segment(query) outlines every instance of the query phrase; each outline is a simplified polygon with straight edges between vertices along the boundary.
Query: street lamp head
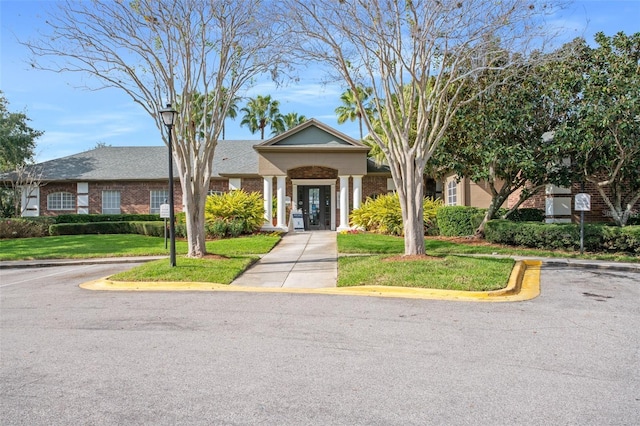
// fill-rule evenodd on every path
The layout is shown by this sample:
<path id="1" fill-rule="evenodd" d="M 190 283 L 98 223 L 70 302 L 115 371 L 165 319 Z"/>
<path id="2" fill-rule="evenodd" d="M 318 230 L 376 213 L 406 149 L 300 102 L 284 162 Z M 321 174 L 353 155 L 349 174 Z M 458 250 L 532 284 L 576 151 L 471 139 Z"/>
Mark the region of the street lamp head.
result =
<path id="1" fill-rule="evenodd" d="M 165 108 L 160 109 L 159 112 L 165 125 L 169 127 L 173 126 L 176 115 L 177 116 L 178 112 L 174 109 L 172 107 L 171 103 L 168 103 Z"/>

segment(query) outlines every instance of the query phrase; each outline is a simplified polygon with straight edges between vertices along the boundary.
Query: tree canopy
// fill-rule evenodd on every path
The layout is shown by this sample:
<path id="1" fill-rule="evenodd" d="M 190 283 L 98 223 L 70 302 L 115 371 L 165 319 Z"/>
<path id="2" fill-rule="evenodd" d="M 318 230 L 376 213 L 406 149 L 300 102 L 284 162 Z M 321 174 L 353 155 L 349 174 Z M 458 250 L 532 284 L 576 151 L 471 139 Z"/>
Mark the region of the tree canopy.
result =
<path id="1" fill-rule="evenodd" d="M 573 160 L 579 180 L 592 183 L 607 205 L 614 221 L 622 227 L 626 224 L 640 198 L 640 33 L 629 35 L 619 33 L 611 37 L 599 32 L 595 37 L 597 47 L 589 47 L 584 40 L 576 40 L 575 53 L 565 68 L 563 84 L 557 89 L 564 93 L 572 113 L 570 119 L 559 128 L 555 135 L 558 140 L 573 145 Z"/>
<path id="2" fill-rule="evenodd" d="M 568 111 L 558 100 L 551 80 L 559 76 L 555 69 L 564 67 L 564 61 L 570 51 L 563 48 L 544 59 L 535 54 L 530 64 L 525 63 L 518 66 L 507 77 L 504 83 L 485 92 L 477 98 L 461 107 L 455 115 L 432 161 L 433 166 L 441 172 L 453 172 L 460 178 L 465 177 L 486 186 L 491 195 L 491 202 L 477 232 L 481 236 L 487 221 L 493 219 L 498 210 L 513 192 L 520 191 L 519 200 L 507 214 L 514 210 L 524 201 L 544 188 L 546 184 L 566 185 L 570 183 L 571 171 L 564 161 L 569 155 L 569 147 L 553 137 L 551 131 L 567 119 Z M 500 77 L 501 71 L 487 71 L 479 76 L 477 84 L 484 84 Z"/>
<path id="3" fill-rule="evenodd" d="M 28 125 L 29 119 L 25 113 L 21 112 L 9 112 L 8 101 L 3 93 L 0 90 L 0 172 L 5 172 L 14 170 L 18 166 L 23 165 L 33 160 L 34 152 L 36 145 L 36 139 L 41 136 L 44 132 L 33 129 Z"/>
<path id="4" fill-rule="evenodd" d="M 275 100 L 269 95 L 264 96 L 260 95 L 249 99 L 245 107 L 240 110 L 244 114 L 241 122 L 241 126 L 247 126 L 249 130 L 252 134 L 259 132 L 261 139 L 264 139 L 265 133 L 265 128 L 269 126 L 275 129 L 277 125 L 276 123 L 280 115 L 279 106 L 279 101 Z"/>
<path id="5" fill-rule="evenodd" d="M 423 173 L 427 162 L 442 139 L 457 109 L 491 87 L 474 85 L 477 74 L 485 70 L 510 68 L 514 63 L 493 61 L 495 51 L 525 51 L 532 40 L 541 41 L 537 36 L 550 35 L 548 28 L 541 24 L 540 18 L 554 9 L 547 2 L 511 0 L 497 2 L 493 0 L 472 0 L 463 2 L 455 0 L 360 0 L 332 2 L 307 0 L 283 0 L 279 4 L 279 14 L 296 48 L 293 53 L 303 60 L 315 61 L 331 69 L 335 77 L 342 80 L 356 94 L 359 87 L 370 87 L 372 103 L 380 121 L 380 133 L 376 132 L 375 125 L 365 113 L 361 115 L 371 137 L 385 154 L 400 200 L 404 226 L 405 254 L 423 254 L 425 250 L 422 202 L 424 191 Z M 396 108 L 384 108 L 383 102 L 400 98 Z M 365 100 L 354 96 L 359 111 L 365 111 Z"/>
<path id="6" fill-rule="evenodd" d="M 96 88 L 115 88 L 124 92 L 154 120 L 164 140 L 168 143 L 168 134 L 158 111 L 167 103 L 179 106 L 179 114 L 174 125 L 173 153 L 179 174 L 185 208 L 189 256 L 200 257 L 206 253 L 204 208 L 212 174 L 212 161 L 225 118 L 230 115 L 239 93 L 263 73 L 277 79 L 281 75 L 284 53 L 287 49 L 287 36 L 276 27 L 270 0 L 142 0 L 124 1 L 98 0 L 83 2 L 69 0 L 56 3 L 56 10 L 46 18 L 46 33 L 37 40 L 25 42 L 33 54 L 33 66 L 56 72 L 78 72 L 90 77 Z"/>

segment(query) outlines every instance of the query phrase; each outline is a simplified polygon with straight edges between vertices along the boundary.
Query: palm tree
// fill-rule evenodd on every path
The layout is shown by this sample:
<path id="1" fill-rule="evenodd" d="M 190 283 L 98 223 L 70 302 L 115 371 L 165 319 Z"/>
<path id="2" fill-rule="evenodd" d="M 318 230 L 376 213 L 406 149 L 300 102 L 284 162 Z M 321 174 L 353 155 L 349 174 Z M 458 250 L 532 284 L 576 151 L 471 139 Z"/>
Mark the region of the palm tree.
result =
<path id="1" fill-rule="evenodd" d="M 279 102 L 275 100 L 272 100 L 270 95 L 264 96 L 259 95 L 255 98 L 250 98 L 245 107 L 240 110 L 244 115 L 240 124 L 242 126 L 247 126 L 252 134 L 256 133 L 259 130 L 261 134 L 261 139 L 264 139 L 264 131 L 267 125 L 274 127 L 274 123 L 277 119 L 279 115 Z"/>
<path id="2" fill-rule="evenodd" d="M 271 135 L 277 135 L 289 130 L 307 121 L 307 118 L 303 115 L 298 115 L 298 113 L 292 112 L 284 115 L 279 115 L 273 123 L 272 126 L 273 130 Z"/>
<path id="3" fill-rule="evenodd" d="M 234 96 L 229 102 L 227 113 L 225 119 L 228 118 L 234 119 L 237 117 L 238 109 L 238 103 L 241 98 L 236 96 Z M 223 98 L 220 103 L 220 111 L 224 106 L 225 101 L 226 103 L 227 92 L 226 87 L 223 90 Z M 225 121 L 223 121 L 222 126 L 222 139 L 225 140 Z"/>
<path id="4" fill-rule="evenodd" d="M 341 96 L 342 105 L 336 108 L 335 112 L 338 116 L 338 124 L 342 124 L 348 120 L 351 121 L 359 120 L 360 139 L 363 139 L 363 131 L 362 118 L 364 114 L 371 114 L 371 108 L 367 105 L 364 106 L 364 111 L 360 110 L 357 100 L 359 99 L 364 105 L 364 103 L 372 93 L 372 88 L 368 88 L 358 87 L 357 90 L 358 99 L 350 88 L 345 91 Z"/>

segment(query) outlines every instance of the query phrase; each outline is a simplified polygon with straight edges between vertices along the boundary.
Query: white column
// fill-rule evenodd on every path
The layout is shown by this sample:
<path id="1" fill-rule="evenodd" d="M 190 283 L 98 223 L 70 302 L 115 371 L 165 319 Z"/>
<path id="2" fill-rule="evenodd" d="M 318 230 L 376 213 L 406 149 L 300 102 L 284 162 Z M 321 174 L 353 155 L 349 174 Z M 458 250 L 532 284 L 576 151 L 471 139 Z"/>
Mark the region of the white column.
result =
<path id="1" fill-rule="evenodd" d="M 263 194 L 265 214 L 264 213 L 265 222 L 264 227 L 272 227 L 272 209 L 273 191 L 272 187 L 273 183 L 273 176 L 263 176 Z"/>
<path id="2" fill-rule="evenodd" d="M 349 229 L 349 221 L 348 217 L 349 211 L 348 212 L 349 190 L 349 186 L 348 184 L 349 180 L 349 176 L 339 176 L 340 182 L 340 225 L 337 230 L 344 230 Z"/>
<path id="3" fill-rule="evenodd" d="M 335 183 L 331 185 L 331 230 L 335 231 L 336 229 L 336 187 Z"/>
<path id="4" fill-rule="evenodd" d="M 352 176 L 353 180 L 353 209 L 357 209 L 360 208 L 362 200 L 362 175 L 355 175 L 357 176 Z"/>
<path id="5" fill-rule="evenodd" d="M 285 202 L 286 190 L 286 176 L 277 176 L 277 223 L 276 225 L 278 228 L 287 229 Z"/>

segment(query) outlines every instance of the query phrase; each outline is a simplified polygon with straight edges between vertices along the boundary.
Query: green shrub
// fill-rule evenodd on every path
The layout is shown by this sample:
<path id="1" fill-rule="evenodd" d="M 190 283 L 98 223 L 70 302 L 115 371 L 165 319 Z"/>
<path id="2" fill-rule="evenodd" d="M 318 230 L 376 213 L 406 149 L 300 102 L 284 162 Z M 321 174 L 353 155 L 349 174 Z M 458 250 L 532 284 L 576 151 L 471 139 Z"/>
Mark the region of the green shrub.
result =
<path id="1" fill-rule="evenodd" d="M 440 235 L 447 236 L 465 236 L 474 234 L 484 217 L 485 211 L 476 207 L 460 206 L 444 206 L 438 209 L 436 216 Z"/>
<path id="2" fill-rule="evenodd" d="M 359 209 L 353 210 L 350 216 L 351 225 L 365 229 L 366 231 L 389 235 L 394 235 L 399 236 L 403 235 L 403 222 L 398 193 L 392 193 L 379 196 L 376 199 L 368 198 Z M 425 198 L 423 204 L 425 233 L 431 233 L 437 227 L 436 222 L 436 212 L 442 205 L 442 201 L 438 199 Z"/>
<path id="3" fill-rule="evenodd" d="M 66 235 L 97 234 L 131 234 L 132 228 L 129 222 L 90 222 L 88 223 L 74 223 L 54 224 L 49 227 L 49 232 L 51 236 Z"/>
<path id="4" fill-rule="evenodd" d="M 512 221 L 519 222 L 543 222 L 545 219 L 545 211 L 541 209 L 529 208 L 524 208 L 516 210 L 507 217 L 507 219 Z"/>
<path id="5" fill-rule="evenodd" d="M 104 222 L 120 222 L 124 221 L 128 222 L 133 221 L 159 221 L 160 219 L 159 214 L 63 214 L 54 217 L 56 224 L 71 223 L 81 223 Z"/>
<path id="6" fill-rule="evenodd" d="M 602 226 L 602 246 L 605 250 L 614 252 L 621 251 L 632 253 L 640 254 L 640 225 L 635 225 L 622 228 L 614 226 Z"/>
<path id="7" fill-rule="evenodd" d="M 216 222 L 223 221 L 227 223 L 227 232 L 233 235 L 239 233 L 250 234 L 260 229 L 264 223 L 264 207 L 262 195 L 258 192 L 248 193 L 243 190 L 236 190 L 224 194 L 208 196 L 205 207 L 205 220 L 209 227 L 218 226 Z"/>
<path id="8" fill-rule="evenodd" d="M 439 228 L 437 224 L 437 212 L 443 205 L 443 201 L 440 199 L 435 199 L 428 197 L 424 199 L 423 205 L 424 219 L 425 231 L 425 235 L 439 235 Z"/>
<path id="9" fill-rule="evenodd" d="M 229 228 L 228 221 L 219 218 L 211 222 L 207 223 L 206 227 L 207 229 L 207 234 L 216 238 L 223 238 L 227 235 Z"/>
<path id="10" fill-rule="evenodd" d="M 42 237 L 49 235 L 49 227 L 55 220 L 51 217 L 35 217 L 31 218 L 12 218 L 0 219 L 0 239 L 17 238 Z"/>
<path id="11" fill-rule="evenodd" d="M 231 221 L 230 221 L 228 225 L 228 232 L 231 237 L 237 237 L 244 233 L 246 228 L 245 224 L 242 220 L 236 219 Z"/>
<path id="12" fill-rule="evenodd" d="M 578 224 L 547 224 L 535 222 L 513 222 L 506 220 L 493 220 L 488 222 L 485 228 L 485 240 L 494 243 L 551 250 L 553 249 L 578 250 L 580 246 L 580 228 Z M 600 224 L 585 224 L 584 233 L 584 248 L 588 251 L 598 251 L 640 253 L 640 227 L 636 226 L 622 228 Z"/>
<path id="13" fill-rule="evenodd" d="M 164 222 L 162 221 L 153 222 L 149 221 L 135 221 L 129 223 L 131 229 L 130 233 L 133 233 L 147 236 L 164 237 L 165 233 L 165 229 Z M 168 237 L 168 230 L 167 235 Z"/>
<path id="14" fill-rule="evenodd" d="M 350 215 L 350 221 L 352 225 L 362 228 L 367 231 L 382 234 L 399 236 L 403 234 L 403 224 L 399 197 L 396 193 L 381 195 L 375 198 L 367 198 L 360 208 L 353 210 Z"/>

